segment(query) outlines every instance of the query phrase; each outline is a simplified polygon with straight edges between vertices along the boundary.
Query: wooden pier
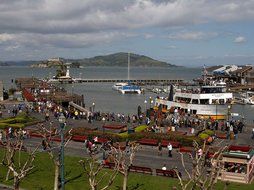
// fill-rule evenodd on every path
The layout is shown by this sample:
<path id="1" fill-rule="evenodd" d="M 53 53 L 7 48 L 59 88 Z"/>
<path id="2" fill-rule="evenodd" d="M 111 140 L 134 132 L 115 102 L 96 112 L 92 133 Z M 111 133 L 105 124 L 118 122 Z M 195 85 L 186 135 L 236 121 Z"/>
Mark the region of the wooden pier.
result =
<path id="1" fill-rule="evenodd" d="M 158 83 L 167 84 L 174 84 L 181 83 L 185 80 L 181 79 L 128 79 L 130 80 L 126 79 L 83 79 L 78 78 L 74 79 L 57 79 L 51 82 L 69 83 L 112 83 L 129 82 L 135 84 L 160 84 Z"/>

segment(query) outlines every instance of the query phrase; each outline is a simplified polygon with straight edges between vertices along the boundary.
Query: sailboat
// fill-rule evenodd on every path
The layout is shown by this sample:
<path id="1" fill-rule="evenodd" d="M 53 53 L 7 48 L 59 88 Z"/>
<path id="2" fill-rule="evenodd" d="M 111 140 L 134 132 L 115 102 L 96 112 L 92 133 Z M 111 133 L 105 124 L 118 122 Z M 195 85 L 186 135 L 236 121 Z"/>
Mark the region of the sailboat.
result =
<path id="1" fill-rule="evenodd" d="M 120 93 L 125 94 L 131 94 L 129 93 L 137 94 L 141 94 L 141 88 L 139 86 L 131 84 L 130 81 L 130 53 L 128 53 L 128 83 L 118 83 L 114 84 L 112 88 L 119 91 Z"/>

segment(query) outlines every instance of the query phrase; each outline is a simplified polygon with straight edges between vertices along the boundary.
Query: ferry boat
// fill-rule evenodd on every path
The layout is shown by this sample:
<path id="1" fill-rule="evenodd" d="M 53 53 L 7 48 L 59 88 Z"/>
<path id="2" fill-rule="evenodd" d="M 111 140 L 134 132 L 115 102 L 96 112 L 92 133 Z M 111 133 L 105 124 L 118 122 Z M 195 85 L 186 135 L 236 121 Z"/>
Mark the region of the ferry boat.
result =
<path id="1" fill-rule="evenodd" d="M 155 108 L 161 108 L 162 112 L 166 112 L 173 108 L 177 108 L 186 113 L 195 114 L 200 117 L 203 118 L 224 119 L 227 119 L 230 113 L 231 105 L 234 94 L 226 92 L 226 86 L 203 86 L 198 89 L 194 90 L 189 90 L 177 89 L 174 94 L 172 85 L 168 99 L 158 97 L 155 101 Z"/>

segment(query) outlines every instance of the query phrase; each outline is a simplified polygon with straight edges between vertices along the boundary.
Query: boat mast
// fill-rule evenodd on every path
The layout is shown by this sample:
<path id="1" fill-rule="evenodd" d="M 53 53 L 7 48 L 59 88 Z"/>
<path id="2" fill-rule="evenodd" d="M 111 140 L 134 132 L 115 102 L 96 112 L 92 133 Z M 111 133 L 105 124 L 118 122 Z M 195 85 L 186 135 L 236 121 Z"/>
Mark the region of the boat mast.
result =
<path id="1" fill-rule="evenodd" d="M 130 79 L 130 52 L 128 52 L 128 83 Z"/>
<path id="2" fill-rule="evenodd" d="M 208 75 L 205 64 L 203 67 L 203 77 L 204 85 L 206 85 L 207 81 L 207 73 Z"/>

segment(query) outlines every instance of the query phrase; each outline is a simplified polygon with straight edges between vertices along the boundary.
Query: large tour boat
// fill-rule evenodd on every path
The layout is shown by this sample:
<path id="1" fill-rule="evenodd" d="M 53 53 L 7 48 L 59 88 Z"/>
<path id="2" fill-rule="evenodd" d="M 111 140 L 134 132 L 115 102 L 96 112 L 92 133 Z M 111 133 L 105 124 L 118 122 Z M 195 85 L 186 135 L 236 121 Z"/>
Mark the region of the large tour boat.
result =
<path id="1" fill-rule="evenodd" d="M 226 86 L 203 86 L 199 88 L 194 90 L 190 90 L 176 89 L 174 94 L 173 91 L 173 87 L 171 86 L 170 94 L 168 98 L 162 98 L 158 97 L 155 101 L 155 108 L 161 108 L 162 112 L 166 112 L 173 108 L 177 108 L 181 110 L 186 113 L 195 114 L 201 117 L 205 118 L 222 119 L 226 119 L 229 117 L 231 105 L 233 97 L 233 94 L 226 91 Z"/>

